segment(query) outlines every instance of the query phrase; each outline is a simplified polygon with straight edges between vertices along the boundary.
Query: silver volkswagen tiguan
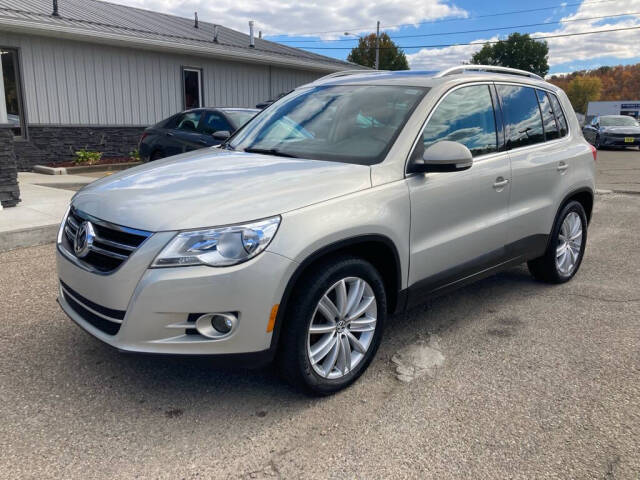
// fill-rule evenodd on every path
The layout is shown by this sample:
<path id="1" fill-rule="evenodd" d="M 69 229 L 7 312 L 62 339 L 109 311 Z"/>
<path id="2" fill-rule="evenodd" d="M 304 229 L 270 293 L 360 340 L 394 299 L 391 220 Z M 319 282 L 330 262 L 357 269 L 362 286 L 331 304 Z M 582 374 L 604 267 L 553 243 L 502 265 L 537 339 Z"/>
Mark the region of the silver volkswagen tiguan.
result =
<path id="1" fill-rule="evenodd" d="M 123 351 L 164 354 L 211 355 L 234 364 L 260 364 L 275 359 L 286 379 L 315 393 L 327 394 L 348 386 L 364 372 L 376 353 L 388 315 L 456 287 L 526 261 L 534 278 L 551 283 L 567 282 L 576 274 L 584 254 L 594 195 L 594 150 L 585 140 L 565 93 L 532 73 L 498 67 L 462 66 L 439 72 L 340 72 L 300 87 L 260 113 L 222 146 L 175 156 L 98 180 L 75 194 L 56 239 L 61 308 L 81 327 L 99 339 Z"/>

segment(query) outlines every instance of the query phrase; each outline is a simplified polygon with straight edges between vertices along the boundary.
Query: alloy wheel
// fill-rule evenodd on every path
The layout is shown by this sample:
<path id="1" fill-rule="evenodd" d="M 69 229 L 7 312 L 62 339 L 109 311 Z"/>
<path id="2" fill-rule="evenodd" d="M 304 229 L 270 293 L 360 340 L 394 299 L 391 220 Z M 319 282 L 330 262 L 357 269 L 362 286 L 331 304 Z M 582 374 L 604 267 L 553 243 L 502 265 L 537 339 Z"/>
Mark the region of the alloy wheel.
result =
<path id="1" fill-rule="evenodd" d="M 340 378 L 348 374 L 363 360 L 371 345 L 375 334 L 377 319 L 377 303 L 372 287 L 364 280 L 357 277 L 346 277 L 333 284 L 320 299 L 316 307 L 308 328 L 307 354 L 314 371 L 323 378 L 332 379 Z"/>
<path id="2" fill-rule="evenodd" d="M 556 266 L 559 272 L 564 275 L 570 275 L 578 264 L 582 248 L 583 234 L 583 230 L 581 218 L 576 212 L 572 211 L 565 217 L 558 235 L 558 241 L 556 249 Z"/>

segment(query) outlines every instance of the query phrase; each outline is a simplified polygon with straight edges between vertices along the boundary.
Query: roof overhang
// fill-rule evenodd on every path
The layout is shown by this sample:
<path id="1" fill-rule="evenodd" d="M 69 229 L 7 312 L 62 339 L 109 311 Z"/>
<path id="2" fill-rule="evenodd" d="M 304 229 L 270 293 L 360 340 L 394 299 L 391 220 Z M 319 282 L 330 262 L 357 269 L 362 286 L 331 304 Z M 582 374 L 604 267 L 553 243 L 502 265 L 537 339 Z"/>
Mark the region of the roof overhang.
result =
<path id="1" fill-rule="evenodd" d="M 56 25 L 28 20 L 0 17 L 0 26 L 5 31 L 49 37 L 70 39 L 93 43 L 132 47 L 149 50 L 193 55 L 239 62 L 250 62 L 323 72 L 334 72 L 353 69 L 358 67 L 351 64 L 341 65 L 314 61 L 300 57 L 282 55 L 262 50 L 251 50 L 216 44 L 212 42 L 210 45 L 200 42 L 189 43 L 179 39 L 173 40 L 163 40 L 155 38 L 145 38 L 119 33 L 98 31 L 66 25 Z"/>

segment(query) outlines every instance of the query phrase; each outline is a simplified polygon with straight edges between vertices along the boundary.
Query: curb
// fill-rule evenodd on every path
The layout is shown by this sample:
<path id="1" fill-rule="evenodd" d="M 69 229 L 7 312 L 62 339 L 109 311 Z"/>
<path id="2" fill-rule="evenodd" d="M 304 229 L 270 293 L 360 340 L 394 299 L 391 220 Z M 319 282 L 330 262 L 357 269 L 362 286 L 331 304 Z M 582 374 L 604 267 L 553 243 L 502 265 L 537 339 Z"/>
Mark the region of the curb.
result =
<path id="1" fill-rule="evenodd" d="M 52 224 L 10 231 L 4 231 L 0 232 L 0 252 L 5 252 L 11 250 L 41 245 L 51 243 L 55 241 L 59 226 L 59 224 Z"/>
<path id="2" fill-rule="evenodd" d="M 37 173 L 52 175 L 71 175 L 97 171 L 117 171 L 122 170 L 139 165 L 143 162 L 129 162 L 127 163 L 97 165 L 91 165 L 72 167 L 51 167 L 43 165 L 35 165 L 32 170 Z"/>

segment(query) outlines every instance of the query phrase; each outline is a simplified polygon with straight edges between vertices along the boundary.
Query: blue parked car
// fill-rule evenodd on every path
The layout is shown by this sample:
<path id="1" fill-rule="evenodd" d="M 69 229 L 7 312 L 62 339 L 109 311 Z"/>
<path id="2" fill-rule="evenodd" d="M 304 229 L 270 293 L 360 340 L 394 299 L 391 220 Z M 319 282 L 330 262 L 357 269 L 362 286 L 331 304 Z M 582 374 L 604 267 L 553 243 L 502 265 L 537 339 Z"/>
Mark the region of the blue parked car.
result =
<path id="1" fill-rule="evenodd" d="M 172 116 L 146 129 L 139 142 L 139 153 L 142 161 L 151 161 L 189 151 L 218 145 L 227 139 L 239 128 L 249 121 L 260 110 L 248 108 L 199 108 L 185 111 Z"/>

